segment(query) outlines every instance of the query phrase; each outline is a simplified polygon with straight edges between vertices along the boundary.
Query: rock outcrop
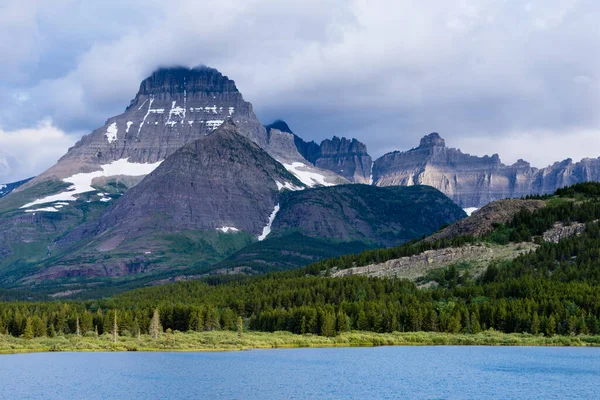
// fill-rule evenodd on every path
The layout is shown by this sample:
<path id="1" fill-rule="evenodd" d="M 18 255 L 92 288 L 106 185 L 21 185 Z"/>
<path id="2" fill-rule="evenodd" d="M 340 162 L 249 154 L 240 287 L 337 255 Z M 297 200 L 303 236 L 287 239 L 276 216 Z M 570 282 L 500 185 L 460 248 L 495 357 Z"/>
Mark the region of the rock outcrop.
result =
<path id="1" fill-rule="evenodd" d="M 366 145 L 355 139 L 349 140 L 344 137 L 340 138 L 335 136 L 331 139 L 327 139 L 321 142 L 318 154 L 309 160 L 317 167 L 333 171 L 354 183 L 371 184 L 371 176 L 372 160 L 367 151 Z"/>
<path id="2" fill-rule="evenodd" d="M 523 160 L 518 160 L 514 165 L 504 165 L 498 155 L 479 157 L 463 153 L 457 149 L 446 147 L 445 142 L 436 132 L 423 137 L 418 147 L 405 152 L 398 151 L 386 154 L 375 161 L 373 168 L 373 184 L 380 186 L 406 186 L 422 184 L 437 188 L 463 207 L 480 207 L 493 201 L 508 198 L 516 198 L 536 194 L 549 194 L 562 187 L 589 180 L 600 181 L 600 159 L 586 159 L 574 164 L 571 158 L 542 169 L 535 168 Z"/>
<path id="3" fill-rule="evenodd" d="M 512 244 L 504 246 L 496 246 L 480 244 L 445 248 L 434 250 L 428 250 L 413 256 L 394 259 L 382 263 L 346 269 L 334 269 L 330 272 L 332 277 L 339 277 L 355 275 L 360 275 L 372 277 L 394 277 L 415 280 L 425 275 L 429 271 L 459 263 L 472 263 L 474 268 L 473 272 L 477 275 L 481 272 L 492 262 L 498 260 L 510 260 L 536 249 L 537 245 L 530 243 Z"/>
<path id="4" fill-rule="evenodd" d="M 545 242 L 559 243 L 562 240 L 570 237 L 574 235 L 578 235 L 585 231 L 586 227 L 586 224 L 577 222 L 566 224 L 562 222 L 556 222 L 552 228 L 547 231 L 543 233 L 542 237 Z"/>

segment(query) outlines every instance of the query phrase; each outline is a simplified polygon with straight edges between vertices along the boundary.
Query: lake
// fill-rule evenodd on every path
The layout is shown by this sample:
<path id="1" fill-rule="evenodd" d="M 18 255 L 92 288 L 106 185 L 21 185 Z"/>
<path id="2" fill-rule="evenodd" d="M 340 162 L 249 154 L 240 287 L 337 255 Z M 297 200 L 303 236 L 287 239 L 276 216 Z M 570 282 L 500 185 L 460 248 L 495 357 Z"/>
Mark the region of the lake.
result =
<path id="1" fill-rule="evenodd" d="M 437 399 L 523 399 L 530 398 L 551 399 L 600 398 L 600 348 L 498 347 L 378 347 L 370 348 L 281 349 L 210 353 L 52 353 L 0 355 L 0 399 L 274 399 L 387 399 L 410 398 Z"/>

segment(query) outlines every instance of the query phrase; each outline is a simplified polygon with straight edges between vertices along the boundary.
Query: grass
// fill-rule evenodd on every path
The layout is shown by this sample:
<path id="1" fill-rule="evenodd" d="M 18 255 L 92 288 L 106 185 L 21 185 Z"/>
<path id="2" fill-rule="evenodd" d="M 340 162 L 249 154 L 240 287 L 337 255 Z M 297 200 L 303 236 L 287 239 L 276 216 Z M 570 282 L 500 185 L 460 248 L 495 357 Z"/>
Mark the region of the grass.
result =
<path id="1" fill-rule="evenodd" d="M 124 351 L 176 351 L 189 352 L 212 351 L 227 351 L 253 349 L 318 347 L 349 347 L 443 345 L 524 346 L 600 346 L 600 336 L 557 336 L 549 337 L 526 334 L 506 334 L 495 331 L 488 331 L 477 334 L 455 334 L 424 332 L 399 333 L 347 332 L 331 338 L 313 335 L 299 335 L 286 332 L 245 332 L 240 339 L 234 331 L 213 331 L 211 332 L 175 332 L 171 334 L 162 334 L 160 338 L 154 340 L 147 335 L 142 335 L 140 339 L 132 337 L 120 337 L 115 345 L 111 335 L 107 334 L 96 337 L 92 335 L 80 336 L 70 335 L 47 338 L 24 339 L 0 334 L 0 354 L 28 353 L 33 352 L 101 352 Z"/>

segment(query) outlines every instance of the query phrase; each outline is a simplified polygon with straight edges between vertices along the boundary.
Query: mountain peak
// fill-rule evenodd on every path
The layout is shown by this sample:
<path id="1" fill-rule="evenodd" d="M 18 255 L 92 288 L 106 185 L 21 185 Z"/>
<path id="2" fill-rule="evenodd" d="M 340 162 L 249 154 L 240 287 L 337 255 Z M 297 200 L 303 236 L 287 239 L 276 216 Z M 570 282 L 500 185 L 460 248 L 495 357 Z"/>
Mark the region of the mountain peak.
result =
<path id="1" fill-rule="evenodd" d="M 432 132 L 421 139 L 419 147 L 422 148 L 441 147 L 445 147 L 445 140 L 442 138 L 440 136 L 437 132 Z"/>
<path id="2" fill-rule="evenodd" d="M 189 93 L 239 93 L 234 81 L 213 68 L 202 66 L 191 68 L 179 66 L 173 67 L 163 67 L 156 70 L 147 78 L 142 81 L 138 95 L 156 95 L 164 93 L 182 93 L 185 91 Z"/>
<path id="3" fill-rule="evenodd" d="M 282 132 L 290 133 L 293 134 L 293 132 L 285 121 L 281 120 L 278 119 L 273 122 L 265 127 L 268 133 L 272 129 L 276 129 Z"/>

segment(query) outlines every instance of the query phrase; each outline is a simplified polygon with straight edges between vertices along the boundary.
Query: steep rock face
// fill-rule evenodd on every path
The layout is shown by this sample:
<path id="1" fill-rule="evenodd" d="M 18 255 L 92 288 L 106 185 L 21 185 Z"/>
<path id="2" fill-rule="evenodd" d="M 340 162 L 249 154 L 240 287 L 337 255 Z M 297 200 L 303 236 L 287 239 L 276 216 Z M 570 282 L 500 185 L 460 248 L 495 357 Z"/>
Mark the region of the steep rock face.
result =
<path id="1" fill-rule="evenodd" d="M 167 158 L 158 168 L 137 185 L 128 191 L 94 223 L 76 230 L 64 239 L 64 243 L 73 242 L 88 237 L 97 237 L 104 241 L 109 237 L 119 236 L 124 240 L 132 234 L 141 235 L 154 231 L 171 232 L 189 229 L 233 232 L 244 231 L 257 237 L 261 234 L 277 204 L 280 190 L 287 186 L 302 189 L 302 184 L 280 164 L 254 143 L 238 133 L 237 124 L 227 120 L 218 130 L 183 147 Z"/>
<path id="2" fill-rule="evenodd" d="M 347 241 L 358 240 L 385 246 L 393 246 L 434 232 L 442 225 L 455 222 L 465 217 L 464 211 L 436 189 L 424 186 L 380 188 L 368 185 L 343 185 L 330 188 L 321 188 L 284 194 L 281 203 L 281 209 L 273 223 L 273 235 L 281 235 L 293 231 L 309 236 Z"/>
<path id="3" fill-rule="evenodd" d="M 306 142 L 292 132 L 286 122 L 278 120 L 266 126 L 269 138 L 273 138 L 271 132 L 287 133 L 293 136 L 293 142 L 296 152 L 291 149 L 287 149 L 287 153 L 297 153 L 304 159 L 308 161 L 313 165 L 321 169 L 330 171 L 344 178 L 351 183 L 360 183 L 369 184 L 371 180 L 372 158 L 367 154 L 367 146 L 355 139 L 340 138 L 335 136 L 331 139 L 323 140 L 320 145 L 312 141 Z"/>
<path id="4" fill-rule="evenodd" d="M 521 160 L 510 166 L 503 164 L 497 154 L 481 157 L 464 154 L 460 150 L 446 147 L 445 142 L 436 132 L 424 137 L 418 147 L 405 152 L 394 152 L 386 154 L 375 161 L 373 168 L 373 183 L 378 186 L 393 186 L 428 185 L 437 188 L 463 207 L 480 207 L 493 201 L 508 198 L 520 197 L 532 194 L 543 194 L 552 193 L 558 188 L 587 180 L 600 180 L 600 159 L 585 159 L 575 164 L 569 159 L 542 169 L 531 167 L 529 163 Z"/>
<path id="5" fill-rule="evenodd" d="M 341 138 L 334 136 L 333 139 L 324 140 L 321 144 L 319 154 L 312 162 L 318 167 L 336 172 L 350 181 L 354 183 L 359 183 L 370 184 L 371 178 L 372 158 L 368 155 L 366 145 L 355 139 L 350 140 L 343 137 Z"/>
<path id="6" fill-rule="evenodd" d="M 266 146 L 266 131 L 256 118 L 251 104 L 245 101 L 232 80 L 214 69 L 206 67 L 188 68 L 178 67 L 159 69 L 141 83 L 139 91 L 123 114 L 108 119 L 105 124 L 80 140 L 54 166 L 34 180 L 32 184 L 51 178 L 63 179 L 76 173 L 96 171 L 101 166 L 114 161 L 126 159 L 131 163 L 140 163 L 151 164 L 161 161 L 184 145 L 212 132 L 230 117 L 239 125 L 239 132 L 261 146 Z"/>

